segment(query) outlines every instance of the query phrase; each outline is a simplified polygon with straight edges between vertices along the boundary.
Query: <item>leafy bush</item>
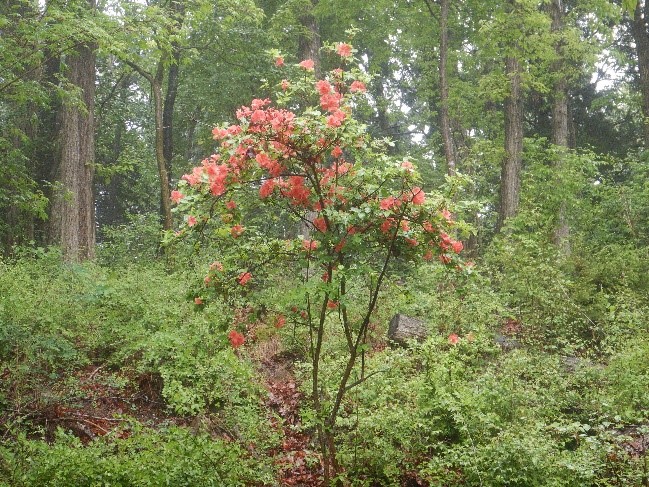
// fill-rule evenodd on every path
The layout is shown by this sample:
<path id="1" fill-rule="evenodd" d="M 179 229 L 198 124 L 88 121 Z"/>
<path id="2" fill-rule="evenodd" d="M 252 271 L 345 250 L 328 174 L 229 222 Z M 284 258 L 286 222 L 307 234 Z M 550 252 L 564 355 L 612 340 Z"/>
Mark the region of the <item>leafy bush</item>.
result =
<path id="1" fill-rule="evenodd" d="M 234 356 L 224 332 L 232 314 L 214 304 L 201 313 L 196 312 L 197 306 L 184 297 L 188 283 L 195 277 L 190 270 L 170 275 L 161 265 L 146 264 L 130 265 L 108 269 L 91 264 L 68 266 L 62 264 L 57 254 L 46 252 L 42 255 L 21 258 L 14 262 L 0 264 L 0 322 L 7 325 L 0 328 L 0 364 L 6 389 L 0 400 L 8 408 L 0 413 L 8 428 L 16 420 L 31 432 L 61 408 L 77 408 L 80 396 L 76 375 L 89 365 L 113 374 L 120 388 L 138 389 L 138 377 L 147 374 L 162 378 L 162 396 L 172 413 L 184 416 L 207 417 L 205 429 L 223 434 L 244 445 L 254 442 L 261 450 L 277 443 L 277 434 L 269 427 L 258 427 L 269 419 L 262 409 L 263 390 L 258 385 L 252 364 Z"/>
<path id="2" fill-rule="evenodd" d="M 194 434 L 184 428 L 170 427 L 156 431 L 133 424 L 129 437 L 125 439 L 115 439 L 103 438 L 84 445 L 77 438 L 60 431 L 52 445 L 39 440 L 29 440 L 22 436 L 13 444 L 0 445 L 0 484 L 15 487 L 41 486 L 45 487 L 94 486 L 157 486 L 166 485 L 194 487 L 268 485 L 272 485 L 272 470 L 267 463 L 254 458 L 237 444 L 214 439 L 204 434 Z"/>
<path id="3" fill-rule="evenodd" d="M 162 236 L 162 227 L 159 217 L 155 212 L 146 214 L 133 214 L 127 215 L 127 223 L 118 225 L 102 227 L 102 240 L 98 247 L 98 258 L 101 263 L 112 265 L 126 264 L 139 262 L 150 263 L 156 260 L 160 253 L 160 243 Z"/>
<path id="4" fill-rule="evenodd" d="M 645 341 L 639 341 L 628 345 L 626 349 L 611 357 L 609 364 L 604 373 L 606 378 L 607 386 L 601 393 L 605 411 L 611 417 L 617 416 L 627 423 L 645 423 L 649 418 L 649 412 L 646 407 L 649 403 L 649 370 L 646 366 L 649 362 L 649 344 Z"/>
<path id="5" fill-rule="evenodd" d="M 507 486 L 590 485 L 597 475 L 605 453 L 604 442 L 594 438 L 590 441 L 586 422 L 597 409 L 584 410 L 594 404 L 584 404 L 578 385 L 564 369 L 558 357 L 541 358 L 517 351 L 504 355 L 489 366 L 478 369 L 469 367 L 461 348 L 455 347 L 446 354 L 429 355 L 431 371 L 421 398 L 421 406 L 426 412 L 431 430 L 439 432 L 442 441 L 420 474 L 429 480 L 446 485 L 500 485 Z M 576 419 L 581 429 L 573 430 L 565 429 L 563 425 L 574 424 Z M 591 384 L 580 384 L 587 391 Z M 581 433 L 583 441 L 574 441 Z"/>

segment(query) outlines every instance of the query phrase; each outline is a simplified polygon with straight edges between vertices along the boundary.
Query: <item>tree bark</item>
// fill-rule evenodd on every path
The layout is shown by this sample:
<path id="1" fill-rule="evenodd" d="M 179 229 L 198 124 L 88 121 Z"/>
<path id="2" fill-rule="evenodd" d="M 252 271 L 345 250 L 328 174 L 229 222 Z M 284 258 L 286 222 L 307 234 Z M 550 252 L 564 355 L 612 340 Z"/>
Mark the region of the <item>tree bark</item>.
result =
<path id="1" fill-rule="evenodd" d="M 162 92 L 163 72 L 163 63 L 162 60 L 159 64 L 157 72 L 151 83 L 154 104 L 155 126 L 155 139 L 156 157 L 160 183 L 161 211 L 163 230 L 171 230 L 173 226 L 171 210 L 171 196 L 169 174 L 167 171 L 167 162 L 165 158 L 164 145 L 165 130 L 164 125 L 163 91 Z"/>
<path id="2" fill-rule="evenodd" d="M 522 165 L 523 127 L 523 107 L 520 63 L 517 57 L 510 55 L 505 59 L 506 73 L 509 79 L 510 87 L 509 95 L 505 100 L 504 108 L 505 128 L 505 155 L 501 170 L 500 193 L 500 204 L 496 231 L 500 231 L 507 219 L 516 215 L 518 210 L 520 187 L 520 176 Z"/>
<path id="3" fill-rule="evenodd" d="M 180 56 L 179 52 L 173 56 L 175 61 L 171 65 L 168 70 L 167 77 L 167 89 L 165 95 L 163 112 L 162 117 L 163 139 L 163 152 L 167 174 L 171 177 L 172 171 L 172 161 L 174 152 L 173 137 L 173 118 L 175 102 L 178 90 L 179 68 L 176 63 Z"/>
<path id="4" fill-rule="evenodd" d="M 298 41 L 298 55 L 300 60 L 311 59 L 314 61 L 314 69 L 316 78 L 321 78 L 321 62 L 320 55 L 321 41 L 319 23 L 314 15 L 313 10 L 317 5 L 319 0 L 311 0 L 311 7 L 298 17 L 303 30 L 300 34 Z"/>
<path id="5" fill-rule="evenodd" d="M 635 46 L 638 63 L 640 88 L 642 99 L 643 131 L 643 135 L 645 147 L 649 147 L 649 2 L 646 0 L 639 0 L 636 5 L 633 18 L 631 21 L 631 33 L 635 42 Z"/>
<path id="6" fill-rule="evenodd" d="M 447 172 L 450 177 L 456 175 L 456 156 L 452 136 L 450 119 L 449 114 L 449 91 L 447 65 L 448 53 L 448 24 L 449 0 L 441 0 L 440 31 L 439 81 L 440 83 L 440 126 L 445 156 L 447 164 Z"/>
<path id="7" fill-rule="evenodd" d="M 164 151 L 164 124 L 163 93 L 162 86 L 164 74 L 164 59 L 158 61 L 157 72 L 153 75 L 134 62 L 127 60 L 123 61 L 133 69 L 150 83 L 154 107 L 155 133 L 155 143 L 156 159 L 159 179 L 160 195 L 160 210 L 163 228 L 165 230 L 172 230 L 173 224 L 171 209 L 171 195 L 169 178 Z"/>
<path id="8" fill-rule="evenodd" d="M 568 83 L 564 72 L 565 64 L 563 60 L 563 44 L 560 38 L 555 43 L 555 50 L 558 59 L 553 68 L 556 80 L 553 92 L 552 115 L 552 143 L 558 147 L 557 158 L 555 162 L 556 171 L 563 171 L 565 163 L 564 156 L 569 146 L 568 99 Z M 570 244 L 569 239 L 570 231 L 566 214 L 566 206 L 563 201 L 559 207 L 553 239 L 563 255 L 570 255 Z M 564 14 L 562 0 L 552 0 L 550 10 L 552 22 L 551 27 L 552 32 L 556 34 L 562 31 Z"/>
<path id="9" fill-rule="evenodd" d="M 298 40 L 298 56 L 300 60 L 311 59 L 314 63 L 314 73 L 317 80 L 322 76 L 321 58 L 320 54 L 321 44 L 320 30 L 318 22 L 312 10 L 317 6 L 319 0 L 311 0 L 311 7 L 300 16 L 299 20 L 303 29 Z M 311 230 L 309 224 L 305 221 L 301 221 L 298 227 L 298 234 L 302 235 L 306 238 L 310 237 Z M 305 216 L 305 220 L 312 222 L 316 217 L 316 212 L 310 210 Z"/>
<path id="10" fill-rule="evenodd" d="M 67 77 L 70 83 L 79 89 L 82 105 L 76 101 L 66 100 L 62 105 L 60 111 L 60 129 L 59 134 L 60 156 L 55 179 L 61 186 L 53 197 L 49 227 L 50 242 L 60 245 L 66 262 L 74 262 L 93 258 L 95 249 L 95 210 L 93 193 L 94 163 L 94 105 L 95 83 L 95 55 L 93 45 L 84 45 L 65 58 L 68 69 Z M 89 7 L 94 8 L 94 0 L 90 0 Z"/>
<path id="11" fill-rule="evenodd" d="M 172 42 L 171 61 L 167 74 L 167 88 L 165 94 L 162 125 L 163 129 L 163 151 L 168 178 L 171 178 L 172 172 L 172 162 L 174 149 L 173 142 L 173 119 L 175 103 L 178 91 L 179 81 L 179 67 L 181 55 L 181 50 L 178 41 Z M 174 0 L 171 5 L 178 28 L 183 25 L 185 14 L 185 6 L 184 1 Z"/>

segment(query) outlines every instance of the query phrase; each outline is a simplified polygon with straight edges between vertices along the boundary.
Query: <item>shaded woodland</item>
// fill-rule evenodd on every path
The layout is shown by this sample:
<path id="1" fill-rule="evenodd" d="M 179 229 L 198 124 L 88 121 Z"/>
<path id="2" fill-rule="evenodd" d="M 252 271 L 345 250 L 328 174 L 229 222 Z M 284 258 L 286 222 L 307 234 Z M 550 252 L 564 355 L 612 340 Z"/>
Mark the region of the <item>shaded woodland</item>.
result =
<path id="1" fill-rule="evenodd" d="M 280 485 L 429 486 L 648 486 L 649 477 L 649 3 L 645 0 L 426 0 L 351 2 L 344 0 L 5 0 L 0 7 L 0 486 Z M 391 339 L 400 320 L 414 336 Z"/>

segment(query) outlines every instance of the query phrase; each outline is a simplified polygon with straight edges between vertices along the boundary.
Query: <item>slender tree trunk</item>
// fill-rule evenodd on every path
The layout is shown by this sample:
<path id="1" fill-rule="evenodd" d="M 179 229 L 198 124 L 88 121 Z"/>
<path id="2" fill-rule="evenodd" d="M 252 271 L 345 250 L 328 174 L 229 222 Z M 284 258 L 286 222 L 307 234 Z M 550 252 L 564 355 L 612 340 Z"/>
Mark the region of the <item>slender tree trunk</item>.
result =
<path id="1" fill-rule="evenodd" d="M 456 174 L 456 156 L 452 136 L 450 119 L 449 114 L 449 91 L 447 65 L 448 53 L 448 26 L 449 0 L 441 0 L 440 31 L 439 79 L 440 87 L 440 125 L 447 168 L 448 175 L 452 176 Z"/>
<path id="2" fill-rule="evenodd" d="M 638 0 L 631 24 L 631 31 L 635 44 L 636 53 L 638 62 L 640 89 L 642 98 L 643 132 L 645 147 L 649 147 L 649 2 L 646 0 Z"/>
<path id="3" fill-rule="evenodd" d="M 178 41 L 172 42 L 171 61 L 167 73 L 167 87 L 164 100 L 163 119 L 163 151 L 168 178 L 172 178 L 172 162 L 174 149 L 173 144 L 173 119 L 175 103 L 178 91 L 179 81 L 179 67 L 181 56 L 181 51 Z M 181 27 L 184 21 L 185 13 L 185 6 L 184 1 L 174 0 L 171 5 L 175 15 L 175 19 L 177 23 L 177 28 Z"/>
<path id="4" fill-rule="evenodd" d="M 180 43 L 173 41 L 171 45 L 171 51 L 163 53 L 158 61 L 155 74 L 147 71 L 138 64 L 128 60 L 123 61 L 150 82 L 154 107 L 156 160 L 158 171 L 160 191 L 160 211 L 163 229 L 171 230 L 173 226 L 170 197 L 171 193 L 170 184 L 173 154 L 173 123 L 174 107 L 177 94 L 179 79 L 179 63 L 181 55 Z M 185 0 L 171 0 L 171 7 L 175 24 L 168 33 L 170 35 L 178 33 L 185 19 Z M 163 94 L 163 84 L 165 76 L 165 69 L 167 73 L 167 93 Z"/>
<path id="5" fill-rule="evenodd" d="M 187 143 L 184 156 L 187 161 L 193 160 L 196 155 L 195 138 L 195 134 L 199 118 L 200 120 L 200 107 L 196 107 L 196 108 L 191 116 L 187 121 L 187 126 L 186 133 Z"/>
<path id="6" fill-rule="evenodd" d="M 59 135 L 60 155 L 56 180 L 61 186 L 52 199 L 49 233 L 51 242 L 60 244 L 65 261 L 73 262 L 93 258 L 95 247 L 95 219 L 93 189 L 94 165 L 94 105 L 95 83 L 95 54 L 92 46 L 82 46 L 65 59 L 69 70 L 67 76 L 70 82 L 79 89 L 83 106 L 71 101 L 64 102 L 61 108 L 60 117 L 61 122 Z M 93 0 L 89 7 L 95 8 Z"/>
<path id="7" fill-rule="evenodd" d="M 169 176 L 167 169 L 167 163 L 165 158 L 164 145 L 165 132 L 164 125 L 164 114 L 162 84 L 163 63 L 160 61 L 158 72 L 151 85 L 154 104 L 155 126 L 155 138 L 156 158 L 158 169 L 160 185 L 161 209 L 162 222 L 164 230 L 171 230 L 173 225 L 171 210 L 171 196 Z"/>
<path id="8" fill-rule="evenodd" d="M 160 190 L 160 212 L 164 230 L 172 230 L 173 224 L 171 209 L 171 191 L 164 150 L 164 115 L 162 82 L 163 84 L 165 59 L 161 59 L 158 63 L 156 74 L 153 75 L 134 62 L 127 60 L 123 61 L 143 77 L 150 83 L 154 107 L 155 135 L 155 148 Z"/>
<path id="9" fill-rule="evenodd" d="M 172 171 L 172 161 L 174 152 L 173 139 L 173 119 L 175 100 L 177 95 L 179 74 L 179 66 L 175 63 L 169 67 L 167 75 L 167 90 L 165 95 L 163 112 L 162 117 L 163 139 L 163 152 L 167 174 L 171 177 Z M 179 53 L 177 58 L 179 60 Z"/>
<path id="10" fill-rule="evenodd" d="M 505 155 L 501 170 L 500 193 L 500 204 L 496 230 L 500 231 L 507 218 L 515 216 L 518 210 L 520 187 L 520 176 L 522 165 L 523 127 L 523 108 L 520 61 L 514 56 L 507 56 L 506 61 L 506 71 L 510 84 L 510 92 L 504 103 L 505 133 Z"/>
<path id="11" fill-rule="evenodd" d="M 558 58 L 553 69 L 556 79 L 553 93 L 552 114 L 552 141 L 559 149 L 555 163 L 557 172 L 563 171 L 565 163 L 565 153 L 569 148 L 568 97 L 568 84 L 565 76 L 562 72 L 564 68 L 563 55 L 563 44 L 560 39 L 556 41 L 555 48 Z M 557 223 L 554 233 L 554 242 L 559 248 L 563 255 L 569 255 L 570 251 L 569 235 L 570 231 L 567 219 L 565 203 L 561 202 L 557 219 Z M 553 33 L 560 33 L 563 28 L 563 9 L 562 0 L 552 0 L 550 7 L 552 21 L 551 28 Z"/>
<path id="12" fill-rule="evenodd" d="M 313 60 L 314 64 L 314 70 L 317 80 L 322 76 L 321 58 L 320 54 L 321 44 L 320 30 L 318 22 L 312 10 L 317 6 L 319 0 L 310 0 L 311 7 L 302 14 L 299 19 L 303 30 L 298 39 L 298 56 L 300 60 L 309 59 Z M 304 221 L 299 224 L 298 229 L 298 233 L 308 238 L 311 232 L 309 225 Z M 316 218 L 316 213 L 310 210 L 305 217 L 309 222 Z"/>

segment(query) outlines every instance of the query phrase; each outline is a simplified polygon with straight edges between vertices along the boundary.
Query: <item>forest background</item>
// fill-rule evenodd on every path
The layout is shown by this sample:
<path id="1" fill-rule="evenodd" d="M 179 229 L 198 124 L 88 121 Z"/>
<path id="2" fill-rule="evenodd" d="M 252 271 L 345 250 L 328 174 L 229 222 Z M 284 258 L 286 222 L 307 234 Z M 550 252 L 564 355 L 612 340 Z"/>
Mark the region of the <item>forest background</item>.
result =
<path id="1" fill-rule="evenodd" d="M 164 0 L 160 1 L 4 0 L 0 14 L 0 485 L 316 485 L 333 482 L 349 485 L 648 485 L 649 337 L 649 4 L 644 0 L 347 1 L 343 0 Z M 236 111 L 256 99 L 282 100 L 282 80 L 316 88 L 315 80 L 332 79 L 342 59 L 363 85 L 363 99 L 348 104 L 358 129 L 376 141 L 369 158 L 352 162 L 381 171 L 382 160 L 415 161 L 414 182 L 444 219 L 460 256 L 444 257 L 444 240 L 434 243 L 442 258 L 395 261 L 388 270 L 354 348 L 340 317 L 375 286 L 374 258 L 348 262 L 350 302 L 322 313 L 320 350 L 314 355 L 313 323 L 293 309 L 310 276 L 292 257 L 240 284 L 248 268 L 236 268 L 238 282 L 220 289 L 205 287 L 209 264 L 231 254 L 244 261 L 274 252 L 272 245 L 245 246 L 232 231 L 232 213 L 265 238 L 312 242 L 314 216 L 261 205 L 253 182 L 228 213 L 215 215 L 213 226 L 196 225 L 190 206 L 174 209 L 173 192 L 216 148 L 214 126 L 237 123 Z M 423 320 L 428 338 L 399 347 L 385 338 L 389 321 L 397 311 Z M 340 382 L 351 352 L 350 384 Z M 303 102 L 291 107 L 313 117 Z M 297 65 L 310 58 L 312 70 Z M 345 157 L 360 149 L 351 143 Z"/>

